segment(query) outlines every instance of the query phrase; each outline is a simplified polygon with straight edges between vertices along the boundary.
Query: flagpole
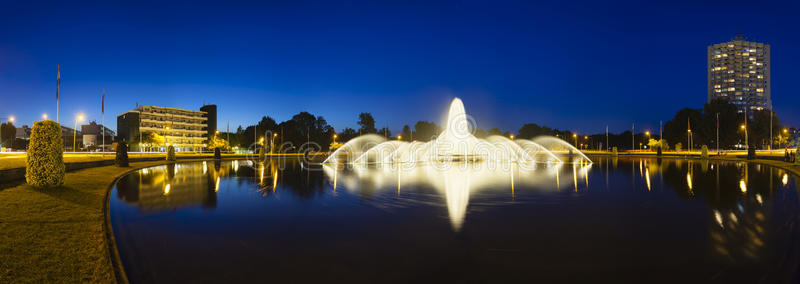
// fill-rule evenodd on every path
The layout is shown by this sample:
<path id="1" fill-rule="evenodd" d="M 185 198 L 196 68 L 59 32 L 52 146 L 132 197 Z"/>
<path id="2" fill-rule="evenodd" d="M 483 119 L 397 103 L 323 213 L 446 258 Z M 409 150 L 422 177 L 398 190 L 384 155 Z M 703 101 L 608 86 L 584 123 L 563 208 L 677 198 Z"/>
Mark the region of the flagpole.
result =
<path id="1" fill-rule="evenodd" d="M 58 70 L 57 73 L 57 114 L 56 119 L 57 117 L 57 123 L 59 123 L 60 125 L 59 114 L 59 103 L 60 97 L 59 99 L 60 80 L 60 64 L 56 66 Z"/>
<path id="2" fill-rule="evenodd" d="M 102 116 L 101 123 L 102 146 L 102 153 L 105 154 L 105 137 L 104 114 L 104 105 L 105 91 L 103 87 L 103 93 L 101 103 L 101 112 Z"/>

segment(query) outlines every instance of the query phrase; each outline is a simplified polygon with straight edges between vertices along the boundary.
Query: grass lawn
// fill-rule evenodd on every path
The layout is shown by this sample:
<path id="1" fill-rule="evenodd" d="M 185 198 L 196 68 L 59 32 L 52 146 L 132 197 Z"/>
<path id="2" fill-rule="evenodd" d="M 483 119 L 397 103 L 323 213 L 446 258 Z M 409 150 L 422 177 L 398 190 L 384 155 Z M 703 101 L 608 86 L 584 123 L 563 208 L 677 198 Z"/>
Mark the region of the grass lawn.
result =
<path id="1" fill-rule="evenodd" d="M 115 154 L 80 153 L 79 153 L 64 153 L 64 163 L 97 161 L 102 160 L 114 160 Z M 23 154 L 0 154 L 0 170 L 15 168 L 22 168 L 26 166 L 26 154 L 22 153 Z M 165 157 L 166 153 L 129 153 L 129 158 L 160 157 Z M 177 157 L 182 158 L 200 158 L 202 157 L 209 158 L 213 157 L 213 154 L 207 153 L 203 154 L 189 153 L 177 153 Z M 238 156 L 235 154 L 227 154 L 222 154 L 223 157 L 231 157 Z"/>
<path id="2" fill-rule="evenodd" d="M 103 210 L 106 192 L 115 177 L 131 169 L 112 166 L 107 166 L 67 172 L 65 185 L 57 188 L 37 189 L 30 187 L 23 181 L 0 185 L 0 283 L 38 282 L 42 283 L 115 282 L 115 277 L 109 255 L 109 250 L 106 242 L 104 226 L 105 218 Z M 131 167 L 140 167 L 162 163 L 161 161 L 132 163 Z"/>

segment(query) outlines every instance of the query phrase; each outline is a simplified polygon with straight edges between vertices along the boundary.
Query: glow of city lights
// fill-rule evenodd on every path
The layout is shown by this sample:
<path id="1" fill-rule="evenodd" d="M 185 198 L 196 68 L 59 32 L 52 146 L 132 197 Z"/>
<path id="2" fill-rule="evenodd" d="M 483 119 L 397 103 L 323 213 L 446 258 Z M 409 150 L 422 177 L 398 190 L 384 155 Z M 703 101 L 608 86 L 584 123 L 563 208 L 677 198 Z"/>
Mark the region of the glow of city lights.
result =
<path id="1" fill-rule="evenodd" d="M 739 186 L 742 193 L 746 193 L 747 191 L 747 187 L 745 182 L 744 179 L 741 179 L 739 183 Z"/>
<path id="2" fill-rule="evenodd" d="M 714 210 L 715 219 L 718 224 L 722 227 L 724 228 L 722 215 L 718 210 Z"/>
<path id="3" fill-rule="evenodd" d="M 782 183 L 785 187 L 788 183 L 788 174 L 784 174 L 782 177 Z"/>
<path id="4" fill-rule="evenodd" d="M 217 177 L 215 184 L 215 187 L 214 191 L 217 192 L 218 192 L 219 189 L 220 177 Z"/>
<path id="5" fill-rule="evenodd" d="M 170 184 L 166 184 L 164 188 L 164 193 L 162 194 L 166 196 L 170 193 L 170 189 L 171 185 Z"/>
<path id="6" fill-rule="evenodd" d="M 649 171 L 650 170 L 646 169 L 645 170 L 646 183 L 648 191 L 652 190 L 651 189 L 651 184 L 650 180 Z"/>

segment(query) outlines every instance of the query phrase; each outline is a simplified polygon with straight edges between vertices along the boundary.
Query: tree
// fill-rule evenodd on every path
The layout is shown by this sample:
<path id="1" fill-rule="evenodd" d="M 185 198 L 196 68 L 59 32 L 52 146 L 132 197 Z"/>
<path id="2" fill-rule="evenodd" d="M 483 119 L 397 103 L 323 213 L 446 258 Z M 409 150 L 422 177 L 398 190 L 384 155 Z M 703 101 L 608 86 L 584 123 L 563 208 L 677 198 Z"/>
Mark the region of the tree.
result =
<path id="1" fill-rule="evenodd" d="M 423 121 L 419 121 L 414 125 L 415 131 L 415 139 L 422 141 L 429 141 L 435 138 L 441 132 L 441 128 L 432 122 Z"/>
<path id="2" fill-rule="evenodd" d="M 540 126 L 534 123 L 529 123 L 522 126 L 518 132 L 518 137 L 520 138 L 529 139 L 537 136 L 548 135 L 554 135 L 553 129 L 549 127 L 544 126 Z"/>
<path id="3" fill-rule="evenodd" d="M 412 141 L 413 137 L 411 129 L 409 126 L 410 125 L 404 125 L 402 131 L 402 139 L 406 141 Z"/>
<path id="4" fill-rule="evenodd" d="M 2 143 L 0 147 L 13 148 L 13 144 L 16 134 L 16 128 L 11 121 L 6 123 L 0 124 L 0 133 L 2 133 L 1 137 Z"/>
<path id="5" fill-rule="evenodd" d="M 706 135 L 708 131 L 703 128 L 707 128 L 707 124 L 704 125 L 705 120 L 701 109 L 684 108 L 676 113 L 673 119 L 664 124 L 664 138 L 668 141 L 678 141 L 682 142 L 682 145 L 688 145 L 688 139 L 692 137 L 692 145 L 699 145 L 708 144 Z M 691 126 L 692 131 L 689 137 L 689 126 Z"/>
<path id="6" fill-rule="evenodd" d="M 387 138 L 391 139 L 392 138 L 392 134 L 390 130 L 388 128 L 384 127 L 385 128 L 381 128 L 377 133 L 377 134 L 382 135 Z"/>
<path id="7" fill-rule="evenodd" d="M 344 143 L 358 136 L 358 134 L 355 129 L 350 128 L 346 128 L 338 134 L 338 141 Z"/>
<path id="8" fill-rule="evenodd" d="M 771 116 L 769 110 L 757 110 L 753 112 L 753 117 L 748 124 L 748 135 L 750 140 L 750 144 L 760 146 L 766 149 L 770 142 L 770 120 Z M 773 114 L 772 117 L 772 130 L 773 138 L 779 134 L 781 130 L 778 116 Z"/>
<path id="9" fill-rule="evenodd" d="M 227 140 L 223 139 L 220 135 L 215 134 L 209 139 L 208 148 L 211 149 L 217 148 L 226 149 L 230 147 L 230 146 Z"/>
<path id="10" fill-rule="evenodd" d="M 375 121 L 371 114 L 369 113 L 363 112 L 359 114 L 358 125 L 360 125 L 360 130 L 363 136 L 364 133 L 365 134 L 376 133 L 377 131 L 375 127 Z"/>
<path id="11" fill-rule="evenodd" d="M 60 125 L 54 121 L 49 120 L 34 122 L 30 140 L 30 146 L 27 152 L 26 165 L 26 182 L 35 187 L 46 187 L 59 186 L 64 183 L 65 175 L 65 165 L 63 161 L 63 139 Z"/>
<path id="12" fill-rule="evenodd" d="M 493 129 L 489 129 L 487 133 L 489 136 L 494 135 L 500 135 L 504 134 L 502 132 L 499 128 L 491 128 Z"/>
<path id="13" fill-rule="evenodd" d="M 716 135 L 717 115 L 719 115 L 719 143 L 720 147 L 725 148 L 730 147 L 736 144 L 741 140 L 739 130 L 740 123 L 743 122 L 743 115 L 739 115 L 736 105 L 732 104 L 728 100 L 720 99 L 716 99 L 704 105 L 704 124 L 709 127 L 704 127 L 704 134 L 709 138 L 709 147 L 714 148 L 717 146 Z"/>
<path id="14" fill-rule="evenodd" d="M 143 136 L 142 143 L 148 144 L 151 147 L 162 145 L 164 145 L 165 141 L 165 137 L 155 132 L 147 131 L 149 132 L 145 132 L 141 135 Z"/>

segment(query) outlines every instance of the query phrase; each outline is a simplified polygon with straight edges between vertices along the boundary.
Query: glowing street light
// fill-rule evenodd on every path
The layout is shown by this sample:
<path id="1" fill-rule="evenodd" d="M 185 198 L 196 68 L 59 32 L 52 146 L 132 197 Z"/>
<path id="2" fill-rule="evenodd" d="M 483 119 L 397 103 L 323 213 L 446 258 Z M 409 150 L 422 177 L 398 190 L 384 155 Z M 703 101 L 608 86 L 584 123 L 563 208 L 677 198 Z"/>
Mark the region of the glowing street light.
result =
<path id="1" fill-rule="evenodd" d="M 47 120 L 48 116 L 45 112 L 43 115 L 42 113 L 42 118 L 43 120 Z"/>
<path id="2" fill-rule="evenodd" d="M 73 151 L 77 151 L 76 137 L 77 135 L 77 126 L 78 122 L 83 120 L 83 115 L 79 113 L 75 119 L 73 137 Z"/>
<path id="3" fill-rule="evenodd" d="M 401 140 L 402 138 L 401 134 L 400 136 L 399 134 L 397 137 L 397 140 Z"/>
<path id="4" fill-rule="evenodd" d="M 512 140 L 514 139 L 514 135 L 512 133 L 510 136 L 511 141 Z"/>

